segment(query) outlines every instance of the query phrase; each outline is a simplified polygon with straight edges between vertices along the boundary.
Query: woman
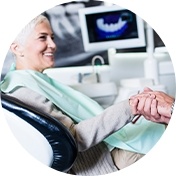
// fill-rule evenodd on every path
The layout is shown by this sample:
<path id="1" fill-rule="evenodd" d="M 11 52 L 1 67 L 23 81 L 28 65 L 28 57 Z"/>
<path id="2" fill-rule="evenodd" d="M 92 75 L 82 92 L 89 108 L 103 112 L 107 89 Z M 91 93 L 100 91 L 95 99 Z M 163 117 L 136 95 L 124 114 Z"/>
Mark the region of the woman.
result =
<path id="1" fill-rule="evenodd" d="M 136 129 L 135 125 L 128 126 L 134 117 L 130 107 L 129 100 L 127 100 L 103 110 L 102 107 L 92 100 L 84 95 L 48 77 L 42 73 L 46 68 L 51 68 L 54 64 L 54 53 L 56 50 L 56 46 L 53 40 L 53 33 L 49 21 L 44 16 L 40 15 L 28 24 L 17 37 L 11 46 L 11 50 L 14 54 L 16 59 L 16 63 L 7 74 L 1 84 L 1 91 L 17 98 L 29 104 L 39 108 L 57 118 L 71 131 L 78 144 L 79 155 L 70 173 L 82 175 L 103 175 L 123 168 L 133 163 L 142 157 L 146 151 L 150 149 L 160 137 L 164 131 L 163 127 L 155 125 L 155 133 L 152 140 L 146 138 L 147 144 L 144 144 L 139 150 L 144 149 L 144 152 L 137 153 L 138 150 L 134 147 L 133 143 L 139 140 L 135 136 L 144 129 L 142 125 L 135 133 L 130 133 L 130 130 Z M 143 125 L 145 125 L 146 130 L 152 131 L 153 125 L 148 124 L 144 121 Z M 126 132 L 133 135 L 131 136 L 132 140 L 127 140 L 127 138 L 131 139 L 128 134 L 126 139 L 125 134 Z M 122 128 L 123 126 L 127 127 L 126 129 Z M 113 133 L 117 131 L 121 133 Z M 149 149 L 144 148 L 149 146 Z"/>

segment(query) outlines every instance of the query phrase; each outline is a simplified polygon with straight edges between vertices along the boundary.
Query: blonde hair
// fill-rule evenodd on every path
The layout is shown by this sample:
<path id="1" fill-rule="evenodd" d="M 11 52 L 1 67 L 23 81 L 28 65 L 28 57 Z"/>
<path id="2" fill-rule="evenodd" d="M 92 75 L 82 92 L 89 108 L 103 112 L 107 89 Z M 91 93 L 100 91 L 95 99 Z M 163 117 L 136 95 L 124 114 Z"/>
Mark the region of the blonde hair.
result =
<path id="1" fill-rule="evenodd" d="M 47 17 L 46 17 L 43 15 L 39 15 L 36 17 L 27 24 L 17 36 L 15 39 L 15 43 L 16 42 L 21 45 L 23 45 L 25 42 L 28 36 L 29 36 L 36 26 L 37 25 L 45 21 L 48 21 Z"/>

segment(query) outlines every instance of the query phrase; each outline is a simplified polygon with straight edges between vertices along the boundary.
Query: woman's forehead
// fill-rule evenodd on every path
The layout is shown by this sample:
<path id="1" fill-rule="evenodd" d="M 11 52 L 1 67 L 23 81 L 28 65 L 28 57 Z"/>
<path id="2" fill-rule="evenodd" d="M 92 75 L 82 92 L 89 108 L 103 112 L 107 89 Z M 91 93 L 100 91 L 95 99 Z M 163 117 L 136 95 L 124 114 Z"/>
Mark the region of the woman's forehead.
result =
<path id="1" fill-rule="evenodd" d="M 50 32 L 48 33 L 53 33 L 51 27 L 50 23 L 46 20 L 44 21 L 43 21 L 35 26 L 34 31 L 38 33 L 47 33 Z"/>

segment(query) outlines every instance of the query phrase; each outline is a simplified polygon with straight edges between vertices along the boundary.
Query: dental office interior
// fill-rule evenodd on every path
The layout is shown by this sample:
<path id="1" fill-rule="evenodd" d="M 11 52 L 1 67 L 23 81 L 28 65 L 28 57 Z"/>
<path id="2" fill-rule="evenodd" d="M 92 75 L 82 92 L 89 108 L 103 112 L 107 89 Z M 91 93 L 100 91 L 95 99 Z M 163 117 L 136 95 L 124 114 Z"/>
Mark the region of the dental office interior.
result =
<path id="1" fill-rule="evenodd" d="M 46 74 L 64 84 L 68 85 L 92 98 L 105 108 L 111 105 L 128 98 L 132 95 L 136 94 L 145 87 L 149 87 L 154 90 L 163 91 L 174 97 L 176 88 L 174 68 L 169 54 L 165 45 L 161 38 L 154 29 L 136 14 L 128 9 L 109 3 L 103 1 L 83 0 L 79 0 L 57 5 L 50 9 L 49 9 L 42 13 L 47 16 L 52 26 L 55 37 L 55 42 L 57 46 L 57 51 L 55 54 L 55 67 L 44 71 Z M 9 69 L 11 64 L 13 61 L 13 57 L 10 52 L 8 52 L 4 61 L 1 77 L 3 77 Z"/>

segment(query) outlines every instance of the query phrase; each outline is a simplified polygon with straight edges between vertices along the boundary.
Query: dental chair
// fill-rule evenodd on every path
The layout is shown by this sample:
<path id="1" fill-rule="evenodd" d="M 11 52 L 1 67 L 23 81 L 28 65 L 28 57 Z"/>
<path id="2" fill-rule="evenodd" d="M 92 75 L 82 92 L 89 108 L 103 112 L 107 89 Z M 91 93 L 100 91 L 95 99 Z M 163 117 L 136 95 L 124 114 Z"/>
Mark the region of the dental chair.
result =
<path id="1" fill-rule="evenodd" d="M 17 99 L 11 96 L 1 93 L 1 97 L 2 111 L 3 112 L 8 124 L 14 135 L 23 147 L 35 158 L 40 161 L 44 164 L 54 169 L 65 173 L 69 171 L 73 164 L 76 158 L 77 154 L 77 146 L 73 137 L 66 127 L 56 119 L 49 115 L 42 112 L 35 108 L 25 104 Z"/>

